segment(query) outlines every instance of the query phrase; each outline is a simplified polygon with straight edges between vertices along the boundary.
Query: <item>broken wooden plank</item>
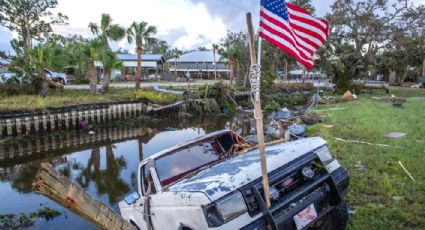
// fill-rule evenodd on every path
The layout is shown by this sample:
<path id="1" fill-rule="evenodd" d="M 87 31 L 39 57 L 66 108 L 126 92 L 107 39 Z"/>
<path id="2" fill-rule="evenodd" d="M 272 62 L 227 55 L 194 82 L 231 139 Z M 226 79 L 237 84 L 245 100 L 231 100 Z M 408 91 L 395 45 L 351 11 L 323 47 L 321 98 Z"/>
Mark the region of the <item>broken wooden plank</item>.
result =
<path id="1" fill-rule="evenodd" d="M 135 230 L 135 227 L 125 220 L 111 208 L 94 198 L 88 193 L 86 191 L 53 168 L 50 164 L 42 163 L 37 173 L 32 186 L 34 191 L 47 197 L 95 225 L 101 229 L 120 230 Z"/>

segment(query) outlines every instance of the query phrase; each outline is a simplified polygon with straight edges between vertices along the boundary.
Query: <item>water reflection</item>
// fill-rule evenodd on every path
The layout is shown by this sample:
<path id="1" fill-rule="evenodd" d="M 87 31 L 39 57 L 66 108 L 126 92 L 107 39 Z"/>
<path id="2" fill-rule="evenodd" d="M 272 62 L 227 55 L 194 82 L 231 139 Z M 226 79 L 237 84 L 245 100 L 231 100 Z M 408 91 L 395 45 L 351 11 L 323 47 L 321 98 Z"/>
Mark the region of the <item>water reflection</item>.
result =
<path id="1" fill-rule="evenodd" d="M 126 161 L 123 156 L 115 158 L 113 150 L 113 146 L 110 144 L 106 146 L 106 168 L 102 170 L 100 168 L 100 148 L 95 148 L 91 150 L 91 156 L 89 159 L 86 167 L 80 164 L 75 164 L 73 168 L 80 171 L 79 175 L 75 179 L 78 184 L 84 189 L 88 189 L 91 182 L 95 183 L 96 189 L 96 194 L 101 195 L 107 194 L 110 205 L 118 202 L 120 197 L 126 194 L 130 191 L 130 187 L 120 176 L 122 170 L 126 168 Z"/>
<path id="2" fill-rule="evenodd" d="M 24 141 L 7 146 L 0 146 L 0 155 L 3 154 L 4 159 L 0 158 L 0 194 L 7 194 L 7 198 L 0 207 L 0 214 L 15 213 L 34 211 L 40 203 L 47 203 L 53 208 L 60 210 L 64 209 L 45 198 L 32 192 L 31 184 L 34 176 L 42 162 L 49 162 L 59 171 L 77 183 L 102 202 L 109 203 L 114 209 L 118 210 L 117 203 L 125 195 L 137 188 L 137 167 L 140 161 L 157 152 L 197 137 L 204 134 L 226 128 L 232 129 L 240 133 L 249 133 L 251 128 L 249 120 L 233 119 L 215 116 L 199 118 L 195 117 L 170 119 L 134 124 L 129 127 L 104 127 L 97 130 L 95 135 L 89 135 L 82 133 L 68 134 L 58 138 L 46 137 Z M 66 217 L 52 222 L 39 224 L 41 229 L 75 229 L 75 227 L 87 229 L 94 229 L 92 226 L 66 210 Z M 6 148 L 8 153 L 3 152 Z"/>

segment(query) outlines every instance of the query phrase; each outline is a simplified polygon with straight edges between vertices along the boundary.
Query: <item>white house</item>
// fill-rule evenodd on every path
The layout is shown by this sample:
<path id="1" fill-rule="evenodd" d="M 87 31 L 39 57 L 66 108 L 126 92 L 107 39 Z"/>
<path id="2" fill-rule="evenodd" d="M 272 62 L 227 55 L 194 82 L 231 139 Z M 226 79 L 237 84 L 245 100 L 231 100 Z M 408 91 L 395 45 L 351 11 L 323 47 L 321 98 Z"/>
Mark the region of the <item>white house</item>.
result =
<path id="1" fill-rule="evenodd" d="M 142 61 L 141 65 L 142 69 L 142 76 L 149 76 L 154 74 L 157 77 L 162 76 L 164 69 L 165 60 L 162 54 L 142 54 Z M 137 54 L 117 54 L 117 58 L 123 62 L 124 67 L 124 71 L 114 70 L 113 69 L 111 78 L 119 77 L 123 80 L 134 81 L 136 71 L 137 63 Z M 104 65 L 99 61 L 94 64 L 101 70 Z"/>
<path id="2" fill-rule="evenodd" d="M 215 74 L 214 74 L 216 69 L 218 77 L 222 77 L 227 76 L 229 72 L 228 65 L 228 61 L 220 55 L 216 53 L 214 57 L 213 51 L 194 51 L 180 56 L 180 57 L 167 60 L 167 64 L 171 73 L 184 74 L 190 73 L 191 77 L 208 78 L 214 78 Z"/>

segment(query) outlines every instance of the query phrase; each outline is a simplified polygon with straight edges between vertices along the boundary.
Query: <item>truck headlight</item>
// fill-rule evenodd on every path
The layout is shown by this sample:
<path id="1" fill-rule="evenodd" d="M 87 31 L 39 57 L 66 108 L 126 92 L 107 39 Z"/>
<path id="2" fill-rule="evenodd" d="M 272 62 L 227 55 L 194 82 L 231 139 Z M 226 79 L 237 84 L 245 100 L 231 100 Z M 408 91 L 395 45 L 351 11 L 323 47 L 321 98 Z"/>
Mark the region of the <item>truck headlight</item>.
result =
<path id="1" fill-rule="evenodd" d="M 323 146 L 315 151 L 315 152 L 319 157 L 323 164 L 325 164 L 325 165 L 333 161 L 334 159 L 331 154 L 329 148 L 327 146 Z"/>
<path id="2" fill-rule="evenodd" d="M 237 192 L 216 202 L 208 206 L 204 207 L 204 210 L 209 227 L 217 227 L 247 212 L 247 208 L 243 197 L 240 192 Z"/>

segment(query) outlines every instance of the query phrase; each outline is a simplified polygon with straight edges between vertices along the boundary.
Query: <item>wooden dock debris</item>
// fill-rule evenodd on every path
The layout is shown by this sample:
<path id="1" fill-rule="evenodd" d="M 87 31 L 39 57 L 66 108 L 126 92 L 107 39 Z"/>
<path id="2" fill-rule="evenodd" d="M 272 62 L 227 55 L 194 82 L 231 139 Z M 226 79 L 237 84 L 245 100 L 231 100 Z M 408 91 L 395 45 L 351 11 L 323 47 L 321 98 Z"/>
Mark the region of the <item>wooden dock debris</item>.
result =
<path id="1" fill-rule="evenodd" d="M 94 224 L 101 229 L 116 230 L 135 230 L 135 227 L 125 220 L 111 208 L 94 198 L 79 186 L 57 171 L 49 164 L 43 163 L 37 173 L 32 186 L 34 191 L 45 196 L 90 222 Z"/>

